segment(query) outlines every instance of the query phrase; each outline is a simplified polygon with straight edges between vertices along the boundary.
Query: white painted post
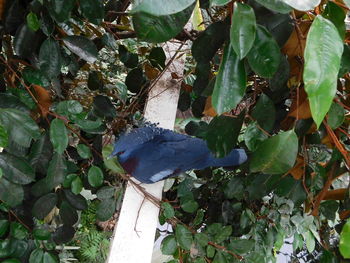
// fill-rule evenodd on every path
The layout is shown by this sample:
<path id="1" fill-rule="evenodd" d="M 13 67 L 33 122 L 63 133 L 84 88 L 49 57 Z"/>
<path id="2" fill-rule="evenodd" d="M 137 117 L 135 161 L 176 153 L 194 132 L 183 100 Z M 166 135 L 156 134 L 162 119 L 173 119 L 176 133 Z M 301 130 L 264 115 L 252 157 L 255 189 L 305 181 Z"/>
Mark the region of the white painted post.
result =
<path id="1" fill-rule="evenodd" d="M 156 229 L 158 222 L 159 208 L 148 200 L 145 200 L 143 194 L 134 189 L 129 183 L 127 187 L 117 225 L 115 230 L 107 263 L 147 263 L 151 262 Z M 159 126 L 168 129 L 173 129 L 175 120 L 180 88 L 180 83 L 172 78 L 171 73 L 176 73 L 180 78 L 183 74 L 185 59 L 183 55 L 182 57 L 173 59 L 172 62 L 149 93 L 147 104 L 145 110 L 145 118 L 149 121 L 155 123 L 159 123 Z M 157 183 L 148 185 L 144 184 L 142 185 L 147 192 L 160 199 L 162 198 L 163 181 Z M 168 61 L 174 56 L 181 45 L 177 43 L 168 42 L 163 45 Z"/>

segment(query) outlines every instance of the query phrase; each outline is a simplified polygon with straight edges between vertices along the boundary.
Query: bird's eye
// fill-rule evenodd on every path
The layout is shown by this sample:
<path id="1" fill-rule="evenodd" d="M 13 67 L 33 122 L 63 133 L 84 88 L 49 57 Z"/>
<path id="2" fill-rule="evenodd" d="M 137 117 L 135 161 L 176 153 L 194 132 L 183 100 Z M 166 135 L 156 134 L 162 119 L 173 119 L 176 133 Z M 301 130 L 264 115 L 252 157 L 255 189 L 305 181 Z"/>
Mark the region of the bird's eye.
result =
<path id="1" fill-rule="evenodd" d="M 117 153 L 118 156 L 123 154 L 125 151 L 121 151 Z"/>

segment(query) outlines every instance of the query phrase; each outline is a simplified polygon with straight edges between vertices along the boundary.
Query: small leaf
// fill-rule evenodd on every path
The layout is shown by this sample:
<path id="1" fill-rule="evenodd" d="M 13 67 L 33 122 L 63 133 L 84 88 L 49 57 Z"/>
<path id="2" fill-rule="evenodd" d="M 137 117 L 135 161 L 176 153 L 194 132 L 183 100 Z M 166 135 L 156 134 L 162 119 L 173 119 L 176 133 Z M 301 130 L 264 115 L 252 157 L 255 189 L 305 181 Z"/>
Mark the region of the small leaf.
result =
<path id="1" fill-rule="evenodd" d="M 281 54 L 280 49 L 276 41 L 265 27 L 258 25 L 254 44 L 247 56 L 249 64 L 256 73 L 262 77 L 266 78 L 270 78 L 274 75 L 278 68 L 280 64 L 281 58 Z"/>
<path id="2" fill-rule="evenodd" d="M 175 212 L 173 208 L 169 203 L 165 202 L 163 202 L 161 206 L 162 210 L 163 208 L 163 213 L 166 219 L 167 219 L 171 218 L 175 216 Z"/>
<path id="3" fill-rule="evenodd" d="M 249 124 L 245 131 L 244 136 L 244 140 L 246 145 L 250 151 L 254 151 L 257 149 L 258 145 L 260 145 L 262 141 L 266 140 L 269 137 L 264 132 L 257 127 L 257 123 L 255 122 L 253 122 Z"/>
<path id="4" fill-rule="evenodd" d="M 98 190 L 96 194 L 98 199 L 102 200 L 105 199 L 113 198 L 115 196 L 116 188 L 111 186 L 105 186 L 103 187 L 102 187 Z"/>
<path id="5" fill-rule="evenodd" d="M 89 0 L 82 0 L 84 1 L 80 1 L 80 8 L 83 15 L 85 17 L 92 23 L 98 25 L 101 23 L 104 17 L 104 8 L 103 1 Z"/>
<path id="6" fill-rule="evenodd" d="M 94 43 L 89 39 L 85 37 L 81 36 L 68 36 L 64 38 L 63 37 L 63 41 L 68 48 L 70 50 L 81 58 L 85 60 L 90 63 L 94 63 L 96 60 L 98 56 L 98 52 L 96 47 Z"/>
<path id="7" fill-rule="evenodd" d="M 350 220 L 348 220 L 345 225 L 344 225 L 340 235 L 340 239 L 339 248 L 340 252 L 344 258 L 349 259 L 350 259 Z"/>
<path id="8" fill-rule="evenodd" d="M 244 58 L 252 47 L 255 39 L 256 31 L 256 20 L 254 11 L 249 5 L 238 3 L 236 1 L 234 11 L 232 17 L 232 21 L 230 35 L 230 39 L 231 39 L 230 43 L 232 47 L 241 60 Z"/>
<path id="9" fill-rule="evenodd" d="M 78 176 L 74 178 L 71 183 L 71 191 L 76 195 L 80 193 L 82 191 L 83 187 L 83 183 L 81 179 Z"/>
<path id="10" fill-rule="evenodd" d="M 152 66 L 160 69 L 164 69 L 165 68 L 166 56 L 162 47 L 154 47 L 150 52 L 149 56 L 148 58 Z"/>
<path id="11" fill-rule="evenodd" d="M 33 235 L 35 239 L 42 240 L 46 240 L 50 239 L 51 235 L 51 232 L 46 229 L 42 228 L 35 228 L 33 231 Z"/>
<path id="12" fill-rule="evenodd" d="M 35 31 L 37 31 L 40 27 L 39 19 L 38 18 L 36 14 L 32 12 L 30 12 L 27 16 L 26 18 L 28 27 L 32 30 Z"/>
<path id="13" fill-rule="evenodd" d="M 71 226 L 62 225 L 61 227 L 57 228 L 55 232 L 53 234 L 53 239 L 56 244 L 60 244 L 67 243 L 73 239 L 75 233 L 75 229 Z"/>
<path id="14" fill-rule="evenodd" d="M 185 249 L 186 250 L 190 250 L 193 240 L 192 233 L 184 226 L 179 224 L 176 226 L 175 233 L 176 239 L 181 248 Z"/>
<path id="15" fill-rule="evenodd" d="M 141 89 L 144 84 L 145 84 L 145 80 L 143 72 L 141 68 L 135 68 L 128 73 L 125 80 L 125 83 L 129 91 L 133 93 L 138 93 Z"/>
<path id="16" fill-rule="evenodd" d="M 55 256 L 49 252 L 45 252 L 44 255 L 43 259 L 43 263 L 59 263 L 59 262 L 56 256 Z"/>
<path id="17" fill-rule="evenodd" d="M 227 45 L 224 50 L 224 54 L 215 83 L 214 90 L 212 96 L 212 103 L 217 113 L 221 114 L 229 111 L 236 107 L 241 100 L 245 92 L 246 88 L 246 74 L 243 61 L 240 61 L 238 57 L 230 45 Z"/>
<path id="18" fill-rule="evenodd" d="M 308 231 L 304 233 L 303 234 L 305 241 L 306 246 L 309 253 L 312 253 L 314 251 L 315 247 L 315 238 L 312 233 L 311 231 Z"/>
<path id="19" fill-rule="evenodd" d="M 87 145 L 83 144 L 78 144 L 77 147 L 77 151 L 81 158 L 85 159 L 89 159 L 91 156 L 91 151 L 89 147 Z"/>
<path id="20" fill-rule="evenodd" d="M 180 199 L 180 205 L 183 210 L 188 213 L 193 213 L 197 210 L 199 206 L 197 202 L 194 200 L 192 196 L 185 196 Z"/>
<path id="21" fill-rule="evenodd" d="M 321 0 L 283 0 L 281 1 L 289 5 L 295 9 L 302 11 L 305 11 L 312 10 L 320 4 Z"/>
<path id="22" fill-rule="evenodd" d="M 344 108 L 337 103 L 333 102 L 330 109 L 328 113 L 328 117 L 327 122 L 329 126 L 333 129 L 335 129 L 337 128 L 344 122 L 345 118 L 345 112 Z"/>
<path id="23" fill-rule="evenodd" d="M 338 72 L 340 67 L 340 63 L 343 51 L 343 42 L 336 28 L 333 23 L 319 15 L 318 15 L 313 22 L 309 31 L 306 42 L 306 46 L 304 54 L 305 63 L 303 77 L 306 91 L 308 95 L 312 116 L 318 128 L 330 108 L 337 89 Z"/>
<path id="24" fill-rule="evenodd" d="M 262 94 L 252 112 L 252 116 L 258 123 L 261 128 L 266 131 L 269 132 L 272 130 L 275 122 L 275 118 L 276 112 L 275 107 L 273 102 L 267 95 L 263 94 Z"/>
<path id="25" fill-rule="evenodd" d="M 56 205 L 58 200 L 57 195 L 54 193 L 50 193 L 48 194 L 43 196 L 36 201 L 33 207 L 32 212 L 33 216 L 34 216 L 40 220 L 43 220 L 52 210 Z"/>
<path id="26" fill-rule="evenodd" d="M 68 132 L 64 123 L 63 120 L 59 119 L 55 119 L 51 122 L 50 129 L 50 140 L 52 144 L 54 149 L 58 154 L 62 154 L 64 152 L 68 145 Z"/>
<path id="27" fill-rule="evenodd" d="M 63 201 L 61 204 L 59 214 L 62 221 L 64 225 L 71 226 L 73 226 L 78 220 L 78 215 L 76 210 L 72 207 L 70 205 L 68 202 Z"/>
<path id="28" fill-rule="evenodd" d="M 103 183 L 104 176 L 102 171 L 99 167 L 95 166 L 91 166 L 88 172 L 88 181 L 90 185 L 94 187 L 98 187 L 102 185 Z"/>
<path id="29" fill-rule="evenodd" d="M 54 39 L 50 38 L 47 38 L 42 44 L 40 48 L 39 57 L 39 63 L 41 72 L 47 77 L 47 78 L 52 79 L 56 77 L 60 74 L 61 70 L 61 53 L 60 48 L 58 44 Z"/>
<path id="30" fill-rule="evenodd" d="M 174 235 L 167 235 L 163 240 L 161 244 L 161 250 L 164 255 L 173 255 L 177 250 L 177 243 L 175 238 Z"/>
<path id="31" fill-rule="evenodd" d="M 0 219 L 0 238 L 2 238 L 7 232 L 9 228 L 10 224 L 11 223 L 7 220 L 2 219 L 1 221 Z"/>
<path id="32" fill-rule="evenodd" d="M 298 150 L 298 139 L 294 131 L 292 129 L 291 131 L 283 132 L 268 139 L 261 143 L 253 154 L 251 159 L 250 168 L 252 172 L 261 172 L 269 174 L 281 174 L 286 172 L 293 167 L 294 163 L 295 163 Z"/>
<path id="33" fill-rule="evenodd" d="M 16 222 L 12 222 L 10 225 L 10 235 L 14 238 L 19 240 L 23 240 L 23 239 L 27 238 L 28 234 L 28 230 L 20 223 Z"/>
<path id="34" fill-rule="evenodd" d="M 106 221 L 111 218 L 116 211 L 115 212 L 116 206 L 116 202 L 114 198 L 110 198 L 108 199 L 104 199 L 99 203 L 97 208 L 96 215 L 97 219 L 101 221 Z"/>
<path id="35" fill-rule="evenodd" d="M 30 263 L 43 263 L 43 259 L 44 251 L 42 249 L 38 248 L 34 250 L 33 250 L 30 255 L 29 262 Z"/>

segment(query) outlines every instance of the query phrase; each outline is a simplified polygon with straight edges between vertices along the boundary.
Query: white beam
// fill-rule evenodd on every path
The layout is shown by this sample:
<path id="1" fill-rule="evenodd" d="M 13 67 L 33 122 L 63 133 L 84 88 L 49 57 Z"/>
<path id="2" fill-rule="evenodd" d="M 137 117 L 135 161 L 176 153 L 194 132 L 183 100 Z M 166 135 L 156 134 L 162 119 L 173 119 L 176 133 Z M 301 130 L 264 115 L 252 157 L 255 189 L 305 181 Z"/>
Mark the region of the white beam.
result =
<path id="1" fill-rule="evenodd" d="M 134 189 L 130 184 L 128 184 L 125 195 L 118 222 L 116 226 L 108 260 L 107 263 L 147 263 L 151 262 L 156 229 L 158 221 L 159 208 L 144 198 L 143 194 Z M 145 118 L 149 121 L 155 123 L 159 123 L 159 126 L 168 129 L 173 129 L 174 125 L 180 89 L 180 81 L 172 78 L 171 73 L 175 73 L 180 78 L 183 74 L 185 60 L 184 56 L 179 57 L 178 53 L 175 58 L 164 73 L 157 82 L 155 86 L 150 90 L 145 110 Z M 142 185 L 146 191 L 159 199 L 162 197 L 163 181 L 154 184 Z M 162 46 L 169 61 L 180 47 L 180 44 L 168 42 Z"/>

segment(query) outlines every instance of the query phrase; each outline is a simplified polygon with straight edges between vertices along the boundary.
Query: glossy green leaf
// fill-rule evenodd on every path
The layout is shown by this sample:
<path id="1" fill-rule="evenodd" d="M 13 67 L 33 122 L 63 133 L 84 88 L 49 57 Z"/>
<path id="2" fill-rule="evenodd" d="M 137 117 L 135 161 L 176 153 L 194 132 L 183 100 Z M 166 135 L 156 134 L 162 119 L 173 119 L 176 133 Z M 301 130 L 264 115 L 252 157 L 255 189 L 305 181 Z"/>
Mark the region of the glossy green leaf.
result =
<path id="1" fill-rule="evenodd" d="M 38 18 L 36 14 L 32 12 L 30 12 L 27 16 L 26 18 L 28 27 L 32 30 L 35 31 L 37 31 L 40 27 L 39 19 Z"/>
<path id="2" fill-rule="evenodd" d="M 50 239 L 51 235 L 51 232 L 48 230 L 44 228 L 35 228 L 33 231 L 33 235 L 35 239 L 42 240 L 46 240 Z"/>
<path id="3" fill-rule="evenodd" d="M 48 39 L 44 41 L 40 48 L 39 57 L 39 63 L 41 72 L 48 78 L 51 79 L 57 77 L 57 76 L 61 71 L 61 53 L 60 48 L 58 44 L 54 39 L 50 38 L 48 38 Z"/>
<path id="4" fill-rule="evenodd" d="M 238 136 L 242 126 L 243 120 L 243 114 L 240 116 L 235 118 L 227 116 L 222 115 L 214 118 L 210 123 L 208 127 L 206 132 L 205 139 L 210 150 L 214 153 L 216 157 L 221 158 L 230 153 L 236 144 Z"/>
<path id="5" fill-rule="evenodd" d="M 98 56 L 98 52 L 96 47 L 94 43 L 89 39 L 85 37 L 81 36 L 68 36 L 64 38 L 63 37 L 63 41 L 70 51 L 77 55 L 81 58 L 85 60 L 90 63 L 94 63 L 96 60 Z"/>
<path id="6" fill-rule="evenodd" d="M 71 183 L 71 191 L 75 194 L 77 195 L 78 194 L 82 191 L 83 187 L 83 183 L 81 179 L 78 176 L 74 178 Z"/>
<path id="7" fill-rule="evenodd" d="M 1 262 L 4 263 L 21 263 L 21 261 L 20 260 L 15 258 L 10 258 L 12 259 L 7 259 Z"/>
<path id="8" fill-rule="evenodd" d="M 339 72 L 338 77 L 343 77 L 343 75 L 349 72 L 350 72 L 350 49 L 349 45 L 344 44 L 344 49 L 341 60 L 341 66 Z"/>
<path id="9" fill-rule="evenodd" d="M 36 141 L 35 141 L 31 147 L 29 156 L 29 161 L 32 167 L 36 172 L 41 172 L 39 173 L 45 174 L 47 170 L 50 159 L 51 160 L 53 152 L 53 149 L 49 139 L 48 133 L 46 132 Z"/>
<path id="10" fill-rule="evenodd" d="M 186 250 L 190 250 L 193 240 L 192 233 L 184 226 L 179 224 L 176 226 L 175 233 L 176 239 L 181 248 L 185 249 Z"/>
<path id="11" fill-rule="evenodd" d="M 291 12 L 293 9 L 287 4 L 282 1 L 284 0 L 256 0 L 258 3 L 273 11 L 280 12 L 278 13 L 283 13 L 283 14 Z"/>
<path id="12" fill-rule="evenodd" d="M 337 103 L 333 102 L 328 113 L 328 117 L 327 122 L 329 126 L 333 129 L 335 129 L 337 128 L 344 122 L 345 118 L 345 111 L 343 107 Z"/>
<path id="13" fill-rule="evenodd" d="M 57 195 L 54 193 L 50 193 L 48 194 L 43 196 L 38 199 L 34 204 L 32 211 L 33 217 L 34 215 L 37 219 L 42 220 L 49 214 L 56 205 L 58 200 Z"/>
<path id="14" fill-rule="evenodd" d="M 279 0 L 287 4 L 295 9 L 302 11 L 306 11 L 311 10 L 318 6 L 321 2 L 321 0 Z"/>
<path id="15" fill-rule="evenodd" d="M 337 86 L 337 78 L 343 51 L 343 42 L 336 28 L 333 23 L 319 15 L 315 19 L 312 24 L 307 37 L 304 55 L 305 60 L 303 77 L 306 91 L 309 99 L 312 116 L 317 126 L 319 126 L 329 109 L 336 92 Z"/>
<path id="16" fill-rule="evenodd" d="M 153 67 L 156 67 L 160 69 L 164 69 L 166 60 L 166 56 L 164 51 L 162 47 L 154 47 L 150 52 L 148 58 L 150 62 Z"/>
<path id="17" fill-rule="evenodd" d="M 21 185 L 15 184 L 7 180 L 7 179 L 3 177 L 1 178 L 0 179 L 0 200 L 4 201 L 7 204 L 12 207 L 14 207 L 20 204 L 21 204 L 22 201 L 24 197 L 24 193 L 23 189 Z"/>
<path id="18" fill-rule="evenodd" d="M 102 171 L 99 167 L 95 166 L 91 166 L 88 172 L 88 181 L 90 185 L 94 187 L 98 187 L 102 185 L 103 183 L 104 176 Z"/>
<path id="19" fill-rule="evenodd" d="M 161 244 L 161 250 L 164 255 L 173 255 L 177 250 L 177 243 L 175 238 L 174 235 L 167 235 L 163 240 Z"/>
<path id="20" fill-rule="evenodd" d="M 110 157 L 111 154 L 113 150 L 113 146 L 111 145 L 107 145 L 102 149 L 102 153 L 104 161 L 104 166 L 115 173 L 125 173 L 124 169 L 121 166 L 118 162 L 117 158 L 115 157 Z"/>
<path id="21" fill-rule="evenodd" d="M 98 199 L 102 200 L 104 199 L 108 199 L 114 197 L 116 192 L 116 188 L 111 186 L 104 186 L 100 188 L 99 189 L 96 194 Z M 166 209 L 165 207 L 162 208 Z"/>
<path id="22" fill-rule="evenodd" d="M 197 210 L 199 206 L 197 202 L 194 200 L 192 196 L 185 196 L 180 199 L 180 205 L 183 210 L 188 213 L 193 213 Z"/>
<path id="23" fill-rule="evenodd" d="M 144 0 L 132 9 L 133 23 L 134 28 L 139 38 L 146 41 L 153 42 L 164 42 L 176 36 L 183 28 L 185 26 L 191 15 L 195 5 L 195 0 L 180 0 L 176 1 L 168 0 Z"/>
<path id="24" fill-rule="evenodd" d="M 221 6 L 225 5 L 231 1 L 232 0 L 209 0 L 210 4 L 210 6 Z"/>
<path id="25" fill-rule="evenodd" d="M 6 178 L 13 183 L 24 185 L 33 182 L 35 179 L 35 175 L 34 171 L 30 165 L 25 159 L 18 157 L 15 156 L 8 153 L 0 153 L 0 167 L 4 173 L 4 177 Z"/>
<path id="26" fill-rule="evenodd" d="M 45 34 L 48 36 L 50 36 L 53 32 L 55 28 L 55 24 L 52 17 L 51 16 L 49 12 L 42 12 L 41 14 L 40 25 L 43 32 Z"/>
<path id="27" fill-rule="evenodd" d="M 241 255 L 250 252 L 253 248 L 255 244 L 255 242 L 254 240 L 242 239 L 238 239 L 236 240 L 232 240 L 229 245 L 229 249 L 236 253 Z"/>
<path id="28" fill-rule="evenodd" d="M 0 123 L 0 148 L 5 148 L 8 144 L 8 135 L 6 130 Z"/>
<path id="29" fill-rule="evenodd" d="M 4 219 L 0 220 L 0 238 L 2 238 L 7 232 L 9 228 L 10 222 L 7 220 Z"/>
<path id="30" fill-rule="evenodd" d="M 243 61 L 241 61 L 230 45 L 227 45 L 224 50 L 224 54 L 215 83 L 214 90 L 212 96 L 212 104 L 218 114 L 224 113 L 234 109 L 241 100 L 245 92 L 246 88 L 246 74 Z"/>
<path id="31" fill-rule="evenodd" d="M 335 3 L 333 2 L 328 2 L 322 15 L 323 16 L 331 21 L 336 27 L 342 39 L 346 38 L 345 37 L 346 30 L 345 21 L 346 15 L 343 9 Z"/>
<path id="32" fill-rule="evenodd" d="M 120 60 L 125 66 L 129 68 L 134 68 L 138 66 L 139 60 L 138 55 L 135 53 L 131 53 L 125 46 L 121 45 L 119 45 L 118 51 Z"/>
<path id="33" fill-rule="evenodd" d="M 45 252 L 44 255 L 43 259 L 43 263 L 59 263 L 59 261 L 57 257 L 57 256 L 54 255 L 50 252 Z"/>
<path id="34" fill-rule="evenodd" d="M 340 235 L 340 238 L 339 249 L 343 257 L 347 259 L 350 259 L 350 220 L 348 220 L 345 225 L 344 225 Z"/>
<path id="35" fill-rule="evenodd" d="M 50 140 L 52 144 L 54 149 L 58 154 L 62 154 L 67 147 L 68 145 L 68 133 L 67 129 L 63 120 L 59 119 L 55 119 L 51 122 L 50 129 Z"/>
<path id="36" fill-rule="evenodd" d="M 133 93 L 138 93 L 141 89 L 145 83 L 146 80 L 144 76 L 143 71 L 141 68 L 134 68 L 136 69 L 132 69 L 127 75 L 125 81 L 125 83 L 129 91 Z"/>
<path id="37" fill-rule="evenodd" d="M 84 1 L 80 1 L 80 8 L 83 15 L 85 17 L 92 23 L 98 25 L 101 23 L 104 17 L 104 8 L 103 1 L 89 0 L 82 0 Z"/>
<path id="38" fill-rule="evenodd" d="M 270 33 L 264 26 L 258 25 L 257 28 L 255 41 L 253 46 L 247 56 L 249 64 L 255 73 L 256 73 L 262 77 L 269 78 L 273 77 L 274 74 L 277 70 L 280 64 L 281 58 L 281 54 L 280 49 L 277 43 Z"/>
<path id="39" fill-rule="evenodd" d="M 306 246 L 307 249 L 309 253 L 312 253 L 314 251 L 316 243 L 315 242 L 315 238 L 312 233 L 311 231 L 308 231 L 302 234 L 304 238 Z"/>
<path id="40" fill-rule="evenodd" d="M 35 122 L 31 117 L 22 111 L 15 109 L 0 109 L 0 122 L 2 123 L 3 127 L 7 129 L 7 133 L 9 136 L 10 140 L 12 140 L 18 144 L 24 147 L 29 147 L 30 143 L 31 143 L 32 139 L 37 139 L 40 137 L 40 133 L 39 128 Z"/>
<path id="41" fill-rule="evenodd" d="M 253 122 L 249 124 L 245 131 L 244 136 L 244 140 L 246 145 L 250 151 L 255 151 L 257 148 L 261 143 L 262 142 L 268 138 L 268 136 L 260 129 L 258 127 L 256 122 Z"/>
<path id="42" fill-rule="evenodd" d="M 50 84 L 49 80 L 48 80 L 40 70 L 29 67 L 26 67 L 22 72 L 23 79 L 30 83 L 45 87 L 49 86 Z"/>
<path id="43" fill-rule="evenodd" d="M 99 203 L 97 208 L 96 215 L 97 219 L 101 221 L 106 221 L 111 218 L 116 211 L 115 209 L 116 207 L 116 201 L 114 198 L 110 198 L 108 199 L 104 199 Z"/>
<path id="44" fill-rule="evenodd" d="M 71 12 L 74 7 L 76 1 L 74 0 L 45 0 L 46 7 L 47 7 L 51 15 L 58 23 L 62 23 L 66 21 L 70 18 Z"/>
<path id="45" fill-rule="evenodd" d="M 43 263 L 43 261 L 44 251 L 42 249 L 38 248 L 34 250 L 33 250 L 30 255 L 29 262 L 30 263 Z"/>
<path id="46" fill-rule="evenodd" d="M 163 202 L 161 206 L 162 210 L 163 208 L 163 213 L 165 217 L 166 218 L 168 219 L 173 217 L 175 216 L 175 212 L 173 208 L 169 203 L 165 202 Z"/>
<path id="47" fill-rule="evenodd" d="M 250 170 L 253 172 L 261 172 L 269 174 L 282 174 L 286 172 L 293 167 L 295 162 L 298 150 L 298 139 L 294 131 L 292 129 L 291 131 L 283 132 L 268 139 L 263 142 L 258 146 L 257 150 L 253 153 L 250 164 Z"/>
<path id="48" fill-rule="evenodd" d="M 271 131 L 274 125 L 276 112 L 275 107 L 273 102 L 267 95 L 263 94 L 262 94 L 259 99 L 252 112 L 252 117 L 256 120 L 260 127 L 261 128 L 266 131 L 269 132 Z"/>
<path id="49" fill-rule="evenodd" d="M 78 144 L 77 147 L 77 151 L 81 158 L 85 159 L 89 159 L 91 156 L 91 151 L 89 147 L 87 145 L 83 144 Z"/>
<path id="50" fill-rule="evenodd" d="M 88 207 L 86 199 L 81 195 L 80 194 L 76 195 L 72 193 L 69 189 L 64 189 L 64 193 L 67 200 L 72 206 L 78 210 L 84 210 Z"/>
<path id="51" fill-rule="evenodd" d="M 14 40 L 13 44 L 14 50 L 18 56 L 23 57 L 29 57 L 35 51 L 38 44 L 38 37 L 37 33 L 32 30 L 25 24 L 23 24 L 17 31 Z"/>
<path id="52" fill-rule="evenodd" d="M 244 58 L 252 47 L 255 39 L 256 31 L 256 20 L 254 11 L 249 5 L 243 4 L 236 2 L 234 10 L 232 17 L 232 21 L 230 33 L 230 43 L 232 47 L 240 59 Z"/>

